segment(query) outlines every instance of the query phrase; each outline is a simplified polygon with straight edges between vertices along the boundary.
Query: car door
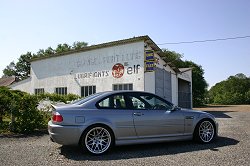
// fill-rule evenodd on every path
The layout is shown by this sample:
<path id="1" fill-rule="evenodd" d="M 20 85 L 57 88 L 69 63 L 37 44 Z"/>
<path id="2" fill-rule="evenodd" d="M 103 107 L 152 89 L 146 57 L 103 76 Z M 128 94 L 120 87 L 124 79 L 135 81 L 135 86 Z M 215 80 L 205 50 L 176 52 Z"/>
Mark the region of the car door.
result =
<path id="1" fill-rule="evenodd" d="M 135 93 L 131 93 L 129 97 L 127 97 L 131 100 L 131 104 L 133 108 L 134 112 L 133 113 L 134 123 L 136 131 L 138 137 L 157 137 L 174 136 L 183 135 L 184 131 L 184 117 L 182 112 L 177 110 L 173 111 L 171 110 L 173 105 L 155 95 L 146 93 L 139 93 L 141 94 Z"/>
<path id="2" fill-rule="evenodd" d="M 127 109 L 126 103 L 124 97 L 125 96 L 121 93 L 122 94 L 117 94 L 109 96 L 105 98 L 97 103 L 97 107 L 98 107 L 103 119 L 109 123 L 111 123 L 114 131 L 115 136 L 117 140 L 133 139 L 137 138 L 137 137 L 134 126 L 133 117 L 133 110 Z"/>

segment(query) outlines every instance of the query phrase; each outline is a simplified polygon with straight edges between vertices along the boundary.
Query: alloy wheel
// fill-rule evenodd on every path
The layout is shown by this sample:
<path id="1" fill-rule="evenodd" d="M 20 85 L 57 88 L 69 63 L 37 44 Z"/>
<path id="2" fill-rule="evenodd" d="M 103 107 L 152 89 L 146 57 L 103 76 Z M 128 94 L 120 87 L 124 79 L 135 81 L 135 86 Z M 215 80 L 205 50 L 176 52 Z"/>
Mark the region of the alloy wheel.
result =
<path id="1" fill-rule="evenodd" d="M 95 127 L 91 129 L 87 132 L 87 133 L 85 137 L 85 145 L 89 152 L 93 153 L 94 154 L 99 154 L 103 153 L 108 150 L 111 144 L 112 139 L 111 136 L 110 132 L 105 128 L 103 127 Z"/>
<path id="2" fill-rule="evenodd" d="M 204 121 L 200 124 L 199 129 L 199 136 L 202 142 L 206 143 L 210 142 L 213 139 L 214 135 L 214 128 L 213 124 L 209 121 Z"/>

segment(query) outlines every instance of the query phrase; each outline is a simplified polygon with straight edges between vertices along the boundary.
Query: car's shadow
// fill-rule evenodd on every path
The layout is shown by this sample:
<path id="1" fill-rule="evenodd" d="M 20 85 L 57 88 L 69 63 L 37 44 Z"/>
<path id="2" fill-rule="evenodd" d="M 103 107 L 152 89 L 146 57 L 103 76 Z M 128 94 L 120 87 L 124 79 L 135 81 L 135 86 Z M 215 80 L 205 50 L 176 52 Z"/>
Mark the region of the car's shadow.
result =
<path id="1" fill-rule="evenodd" d="M 215 116 L 215 118 L 233 118 L 227 114 L 233 111 L 204 111 L 207 112 Z"/>
<path id="2" fill-rule="evenodd" d="M 205 150 L 208 150 L 215 151 L 215 153 L 220 150 L 221 147 L 229 146 L 238 144 L 240 142 L 236 140 L 231 138 L 223 137 L 218 137 L 217 140 L 212 143 L 208 144 L 199 144 L 192 141 L 176 142 L 172 142 L 153 144 L 136 145 L 122 146 L 118 146 L 113 148 L 112 150 L 105 154 L 98 156 L 94 156 L 87 153 L 83 153 L 81 149 L 79 147 L 69 146 L 62 146 L 60 147 L 61 153 L 61 155 L 65 156 L 66 158 L 79 161 L 88 160 L 96 161 L 107 160 L 118 160 L 122 159 L 141 158 L 149 157 L 166 155 L 170 155 L 189 152 Z"/>

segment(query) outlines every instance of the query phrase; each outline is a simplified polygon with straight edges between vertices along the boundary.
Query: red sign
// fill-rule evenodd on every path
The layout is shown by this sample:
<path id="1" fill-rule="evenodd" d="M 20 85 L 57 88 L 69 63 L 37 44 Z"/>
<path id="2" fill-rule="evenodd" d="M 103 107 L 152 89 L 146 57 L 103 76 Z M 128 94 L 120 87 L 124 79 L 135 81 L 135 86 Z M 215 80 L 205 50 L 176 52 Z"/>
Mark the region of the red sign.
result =
<path id="1" fill-rule="evenodd" d="M 123 76 L 124 72 L 124 66 L 122 64 L 118 63 L 114 65 L 112 69 L 112 74 L 114 78 L 121 78 Z"/>

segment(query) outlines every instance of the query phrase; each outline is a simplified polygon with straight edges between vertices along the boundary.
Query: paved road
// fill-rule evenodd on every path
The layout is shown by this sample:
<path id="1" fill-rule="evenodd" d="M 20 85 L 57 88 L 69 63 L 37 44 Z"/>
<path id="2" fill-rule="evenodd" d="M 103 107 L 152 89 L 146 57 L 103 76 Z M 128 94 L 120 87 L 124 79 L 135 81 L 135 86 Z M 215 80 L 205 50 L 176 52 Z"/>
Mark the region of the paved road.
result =
<path id="1" fill-rule="evenodd" d="M 217 118 L 220 126 L 219 131 L 220 136 L 216 142 L 206 145 L 197 144 L 191 141 L 154 144 L 131 146 L 127 146 L 117 147 L 109 153 L 102 156 L 91 156 L 87 154 L 83 154 L 78 147 L 62 146 L 49 141 L 49 138 L 47 134 L 28 136 L 0 136 L 0 165 L 93 165 L 106 165 L 108 166 L 113 165 L 117 166 L 132 165 L 179 165 L 189 166 L 196 165 L 241 165 L 250 166 L 250 112 L 213 112 Z"/>

